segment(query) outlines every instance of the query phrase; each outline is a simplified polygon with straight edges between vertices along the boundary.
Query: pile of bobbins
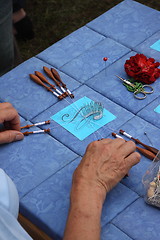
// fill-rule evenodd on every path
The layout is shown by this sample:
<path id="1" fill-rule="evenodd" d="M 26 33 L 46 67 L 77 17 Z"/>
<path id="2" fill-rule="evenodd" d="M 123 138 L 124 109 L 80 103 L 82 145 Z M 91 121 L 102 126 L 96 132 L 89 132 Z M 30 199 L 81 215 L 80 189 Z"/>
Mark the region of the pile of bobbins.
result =
<path id="1" fill-rule="evenodd" d="M 47 79 L 41 72 L 37 71 L 35 71 L 35 74 L 29 74 L 30 77 L 33 81 L 47 89 L 47 91 L 49 91 L 54 95 L 60 100 L 61 100 L 68 96 L 71 98 L 74 98 L 74 96 L 71 92 L 67 87 L 66 85 L 62 80 L 58 72 L 53 68 L 50 69 L 44 66 L 43 69 L 44 71 L 50 79 L 52 79 L 56 85 L 59 89 L 55 87 L 55 85 L 51 84 Z M 56 91 L 53 91 L 54 90 Z"/>
<path id="2" fill-rule="evenodd" d="M 143 148 L 136 146 L 136 149 L 142 154 L 146 157 L 151 160 L 154 160 L 156 156 L 159 151 L 159 150 L 155 148 L 145 144 L 146 143 L 141 142 L 140 140 L 133 137 L 129 134 L 123 130 L 122 129 L 120 130 L 119 131 L 120 134 L 125 136 L 132 140 L 137 144 L 139 144 L 143 146 L 145 148 Z M 116 138 L 122 138 L 122 139 L 124 138 L 119 135 L 113 132 L 112 135 L 113 136 Z"/>

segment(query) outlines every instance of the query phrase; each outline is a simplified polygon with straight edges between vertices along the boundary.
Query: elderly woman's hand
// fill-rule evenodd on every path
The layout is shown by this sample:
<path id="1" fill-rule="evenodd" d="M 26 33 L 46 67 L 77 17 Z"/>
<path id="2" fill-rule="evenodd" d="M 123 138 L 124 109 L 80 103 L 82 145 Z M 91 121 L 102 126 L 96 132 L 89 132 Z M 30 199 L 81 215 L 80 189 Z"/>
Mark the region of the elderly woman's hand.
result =
<path id="1" fill-rule="evenodd" d="M 98 194 L 102 195 L 102 201 L 104 201 L 107 192 L 109 192 L 128 172 L 133 165 L 137 164 L 140 160 L 140 153 L 135 152 L 136 146 L 134 142 L 130 141 L 126 142 L 125 140 L 121 139 L 104 139 L 100 141 L 95 141 L 88 145 L 86 152 L 81 162 L 75 172 L 73 178 L 73 185 L 77 185 L 77 186 L 81 185 L 85 187 L 87 185 L 91 189 L 98 192 Z"/>
<path id="2" fill-rule="evenodd" d="M 0 144 L 13 142 L 14 141 L 22 140 L 24 137 L 24 136 L 20 131 L 20 121 L 19 116 L 17 112 L 13 106 L 9 103 L 0 103 L 0 124 L 4 125 L 3 126 L 2 130 L 0 132 Z"/>
<path id="3" fill-rule="evenodd" d="M 71 201 L 69 213 L 64 236 L 64 240 L 79 240 L 83 239 L 88 240 L 100 240 L 100 232 L 101 228 L 100 223 L 102 208 L 106 195 L 128 172 L 131 167 L 136 164 L 140 161 L 140 157 L 139 153 L 135 152 L 136 148 L 135 144 L 131 141 L 126 142 L 122 139 L 102 139 L 104 140 L 92 142 L 87 148 L 86 152 L 81 162 L 75 171 L 73 175 L 73 179 L 71 193 Z"/>

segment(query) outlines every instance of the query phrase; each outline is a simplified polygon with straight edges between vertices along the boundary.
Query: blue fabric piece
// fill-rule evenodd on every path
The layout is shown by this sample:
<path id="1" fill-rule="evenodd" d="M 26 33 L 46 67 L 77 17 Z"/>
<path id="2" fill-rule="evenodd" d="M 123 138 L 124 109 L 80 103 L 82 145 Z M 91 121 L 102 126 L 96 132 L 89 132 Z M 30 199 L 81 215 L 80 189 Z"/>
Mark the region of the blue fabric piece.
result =
<path id="1" fill-rule="evenodd" d="M 113 220 L 113 224 L 116 226 L 132 238 L 137 240 L 146 239 L 144 240 L 159 239 L 160 237 L 159 226 L 158 221 L 159 223 L 159 210 L 146 204 L 142 198 L 140 198 L 132 204 L 121 213 Z"/>
<path id="2" fill-rule="evenodd" d="M 87 85 L 100 93 L 111 100 L 135 114 L 138 112 L 159 96 L 160 83 L 159 79 L 151 85 L 154 89 L 154 92 L 151 94 L 147 94 L 147 95 L 146 99 L 142 100 L 138 100 L 133 96 L 133 92 L 129 92 L 125 86 L 124 86 L 122 81 L 114 75 L 117 75 L 125 79 L 129 79 L 130 77 L 126 74 L 124 69 L 124 65 L 127 59 L 128 59 L 132 56 L 136 56 L 136 52 L 130 52 L 130 53 L 126 55 L 122 58 L 106 68 L 105 70 L 99 73 L 88 81 L 86 83 Z"/>
<path id="3" fill-rule="evenodd" d="M 11 71 L 1 77 L 0 78 L 0 85 L 1 83 L 0 92 L 0 96 L 2 100 L 10 102 L 25 119 L 30 120 L 37 115 L 58 101 L 58 98 L 54 96 L 51 92 L 49 92 L 43 87 L 37 84 L 30 79 L 29 74 L 36 72 L 34 71 L 39 71 L 44 74 L 50 83 L 55 84 L 43 71 L 43 65 L 49 68 L 53 67 L 38 59 L 33 57 L 15 68 Z M 58 71 L 62 79 L 67 86 L 71 91 L 81 85 L 72 78 L 68 76 L 60 71 Z"/>
<path id="4" fill-rule="evenodd" d="M 74 91 L 75 99 L 74 97 L 74 102 L 75 102 L 85 96 L 84 95 L 84 94 L 89 98 L 93 100 L 93 101 L 100 102 L 103 104 L 104 108 L 108 110 L 110 112 L 117 117 L 116 119 L 112 121 L 100 128 L 100 129 L 89 136 L 82 141 L 81 141 L 76 137 L 68 132 L 65 128 L 61 127 L 57 122 L 51 121 L 50 128 L 51 129 L 50 134 L 59 141 L 80 155 L 83 155 L 86 149 L 86 148 L 90 142 L 103 138 L 110 137 L 112 132 L 115 130 L 134 116 L 133 114 L 129 112 L 125 109 L 116 104 L 90 88 L 84 85 Z M 33 119 L 33 122 L 39 122 L 45 119 L 50 119 L 51 115 L 52 116 L 66 107 L 72 103 L 73 103 L 73 100 L 69 99 L 67 101 L 59 102 L 42 113 L 37 116 L 37 117 Z M 43 128 L 47 128 L 49 127 L 43 126 L 41 127 Z"/>
<path id="5" fill-rule="evenodd" d="M 160 51 L 160 40 L 157 41 L 152 45 L 149 47 L 157 51 Z"/>
<path id="6" fill-rule="evenodd" d="M 71 61 L 60 68 L 61 70 L 77 80 L 83 83 L 87 80 L 113 63 L 124 55 L 130 51 L 130 49 L 124 46 L 109 38 L 107 38 L 98 43 L 97 45 L 87 50 L 79 56 Z M 108 59 L 105 63 L 103 59 L 105 57 L 109 58 Z"/>
<path id="7" fill-rule="evenodd" d="M 79 110 L 85 106 L 86 106 L 93 102 L 92 100 L 86 97 L 84 97 L 73 103 L 67 107 L 63 109 L 51 117 L 51 119 L 55 121 L 63 127 L 70 132 L 80 140 L 83 140 L 91 134 L 93 133 L 106 124 L 114 120 L 116 117 L 106 109 L 102 109 L 103 113 L 103 117 L 101 119 L 95 120 L 94 121 L 93 116 L 87 117 L 89 118 L 84 119 L 84 117 L 86 113 L 83 114 L 84 108 L 82 112 L 81 110 L 73 122 L 72 120 L 76 115 Z M 67 116 L 63 118 L 64 114 L 65 116 L 67 113 Z"/>
<path id="8" fill-rule="evenodd" d="M 96 31 L 102 34 L 107 37 L 109 37 L 117 41 L 130 48 L 132 48 L 141 43 L 160 29 L 159 23 L 160 21 L 160 15 L 159 11 L 150 8 L 135 1 L 129 0 L 125 0 L 97 18 L 86 25 Z"/>
<path id="9" fill-rule="evenodd" d="M 146 40 L 134 48 L 134 50 L 138 52 L 139 53 L 141 53 L 148 57 L 154 58 L 155 60 L 159 62 L 160 58 L 160 49 L 158 52 L 158 42 L 160 42 L 159 37 L 160 39 L 160 31 L 157 32 L 150 37 L 146 39 Z M 155 46 L 156 48 L 153 47 Z"/>
<path id="10" fill-rule="evenodd" d="M 91 47 L 92 47 L 102 40 L 106 38 L 105 37 L 94 31 L 85 26 L 81 28 L 72 33 L 61 40 L 54 44 L 37 55 L 37 57 L 50 64 L 58 68 L 59 68 L 74 58 L 78 56 L 84 52 Z"/>
<path id="11" fill-rule="evenodd" d="M 20 209 L 22 213 L 54 239 L 58 240 L 62 239 L 69 207 L 69 197 L 73 173 L 81 159 L 78 155 L 83 155 L 89 143 L 102 138 L 111 137 L 111 132 L 118 132 L 121 128 L 150 146 L 149 139 L 144 135 L 145 131 L 155 147 L 160 150 L 159 136 L 160 132 L 160 121 L 159 114 L 153 110 L 160 105 L 159 91 L 160 87 L 159 79 L 153 84 L 154 92 L 144 100 L 135 100 L 132 92 L 128 92 L 119 79 L 115 75 L 128 79 L 124 69 L 125 60 L 139 52 L 160 61 L 160 52 L 149 47 L 159 40 L 160 26 L 160 16 L 159 12 L 132 0 L 125 0 L 96 19 L 53 45 L 41 53 L 20 65 L 0 78 L 0 101 L 10 101 L 21 115 L 21 125 L 28 124 L 24 121 L 28 119 L 33 123 L 48 120 L 53 115 L 85 96 L 94 101 L 102 102 L 105 108 L 117 118 L 102 127 L 81 141 L 57 123 L 53 121 L 48 125 L 37 128 L 33 127 L 32 130 L 51 128 L 51 132 L 47 134 L 41 134 L 26 136 L 23 141 L 0 145 L 0 165 L 14 181 L 17 186 L 20 197 Z M 142 178 L 152 161 L 142 155 L 141 161 L 129 171 L 129 177 L 124 179 L 108 194 L 104 204 L 101 221 L 102 229 L 102 239 L 121 240 L 147 240 L 160 238 L 158 220 L 159 222 L 159 209 L 146 205 L 142 197 L 144 193 Z M 59 72 L 63 80 L 75 95 L 75 99 L 66 98 L 60 101 L 42 87 L 31 81 L 28 75 L 36 70 L 42 72 L 42 66 L 53 67 L 63 70 Z M 102 61 L 104 57 L 109 57 L 107 62 Z"/>
<path id="12" fill-rule="evenodd" d="M 104 227 L 103 228 L 101 234 L 101 240 L 132 240 L 132 239 L 119 229 L 112 224 L 108 224 Z"/>
<path id="13" fill-rule="evenodd" d="M 158 112 L 154 110 L 160 105 L 160 97 L 158 97 L 158 98 L 149 104 L 139 112 L 138 111 L 138 116 L 139 116 L 147 121 L 151 123 L 157 127 L 160 128 L 160 116 Z M 158 88 L 154 89 L 158 92 L 159 92 L 159 88 L 157 89 Z"/>
<path id="14" fill-rule="evenodd" d="M 46 181 L 41 184 L 34 190 L 27 194 L 21 201 L 21 212 L 30 219 L 38 226 L 43 230 L 48 232 L 51 237 L 56 240 L 62 239 L 68 212 L 69 208 L 70 196 L 70 192 L 72 181 L 72 176 L 74 171 L 78 165 L 81 159 L 77 158 L 70 164 L 66 166 Z M 112 219 L 138 198 L 137 194 L 122 184 L 118 184 L 107 196 L 103 209 L 101 225 L 104 226 Z M 27 207 L 27 216 L 25 210 Z M 31 213 L 34 212 L 34 217 Z"/>
<path id="15" fill-rule="evenodd" d="M 155 112 L 160 113 L 160 105 L 158 105 L 154 110 Z"/>
<path id="16" fill-rule="evenodd" d="M 21 141 L 15 142 L 11 144 L 5 144 L 0 146 L 1 149 L 0 154 L 0 168 L 4 169 L 7 174 L 12 178 L 17 187 L 20 198 L 28 192 L 33 189 L 42 182 L 57 171 L 73 160 L 78 156 L 56 140 L 47 133 L 43 133 L 41 134 L 36 134 L 23 137 L 25 138 Z M 33 127 L 29 129 L 33 131 L 40 129 L 37 127 Z M 31 123 L 29 122 L 23 122 L 23 126 Z M 23 132 L 28 130 L 24 129 Z"/>

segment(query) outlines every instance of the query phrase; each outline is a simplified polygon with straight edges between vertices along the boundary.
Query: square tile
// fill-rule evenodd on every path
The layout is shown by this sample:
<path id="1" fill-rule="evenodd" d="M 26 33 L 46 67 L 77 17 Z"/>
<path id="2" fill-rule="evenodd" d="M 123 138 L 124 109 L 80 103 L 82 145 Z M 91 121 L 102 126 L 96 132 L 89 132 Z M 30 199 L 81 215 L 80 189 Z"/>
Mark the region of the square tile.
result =
<path id="1" fill-rule="evenodd" d="M 9 175 L 16 185 L 21 198 L 23 196 L 42 182 L 57 171 L 75 159 L 77 155 L 46 133 L 41 134 L 36 134 L 27 136 L 26 135 L 22 141 L 14 142 L 15 143 L 5 144 L 1 145 L 0 158 L 1 159 L 0 163 L 0 167 L 5 170 L 8 175 Z M 40 130 L 36 126 L 29 129 L 36 130 Z M 23 122 L 22 126 L 26 125 L 26 124 L 30 122 Z"/>
<path id="2" fill-rule="evenodd" d="M 159 223 L 159 210 L 146 204 L 142 198 L 140 198 L 128 207 L 113 220 L 113 224 L 129 236 L 134 239 L 139 240 L 146 239 L 144 240 L 159 239 L 160 237 L 159 226 L 158 221 Z"/>
<path id="3" fill-rule="evenodd" d="M 131 112 L 135 114 L 142 109 L 159 96 L 160 83 L 159 79 L 151 85 L 154 89 L 154 92 L 151 94 L 147 94 L 146 98 L 142 100 L 136 99 L 133 95 L 133 93 L 128 91 L 126 87 L 124 86 L 122 81 L 114 75 L 117 75 L 125 79 L 129 79 L 130 78 L 126 73 L 124 69 L 124 65 L 127 59 L 128 59 L 132 56 L 136 56 L 136 52 L 130 52 L 130 53 L 126 55 L 122 58 L 106 68 L 105 70 L 99 73 L 86 82 L 87 85 L 100 93 L 114 102 L 125 108 Z"/>
<path id="4" fill-rule="evenodd" d="M 86 97 L 82 97 L 82 98 L 63 109 L 59 112 L 52 116 L 51 119 L 53 120 L 63 127 L 75 136 L 81 141 L 108 123 L 114 120 L 116 117 L 102 106 L 103 105 L 98 103 L 100 102 L 95 102 L 90 99 Z M 76 105 L 80 110 L 78 111 L 73 107 Z"/>
<path id="5" fill-rule="evenodd" d="M 34 71 L 39 71 L 43 74 L 43 66 L 52 67 L 44 62 L 38 59 L 33 57 L 15 68 L 11 71 L 1 77 L 0 78 L 1 85 L 0 92 L 1 99 L 9 102 L 13 104 L 13 105 L 22 116 L 28 120 L 29 120 L 49 107 L 58 101 L 58 98 L 41 86 L 32 81 L 29 76 L 30 73 L 34 73 Z M 71 91 L 76 88 L 80 86 L 80 84 L 72 78 L 63 73 L 58 71 L 63 80 Z M 47 78 L 53 85 L 54 83 L 48 77 Z M 44 73 L 45 77 L 47 75 Z"/>
<path id="6" fill-rule="evenodd" d="M 20 212 L 26 217 L 39 227 L 55 240 L 59 240 L 62 239 L 63 234 L 65 227 L 66 222 L 69 208 L 70 200 L 70 192 L 72 181 L 72 176 L 74 171 L 80 162 L 81 158 L 77 158 L 54 175 L 49 178 L 41 184 L 35 189 L 25 196 L 20 200 Z"/>
<path id="7" fill-rule="evenodd" d="M 140 197 L 133 191 L 127 187 L 120 183 L 118 185 L 109 192 L 104 203 L 102 212 L 101 221 L 101 225 L 102 227 L 106 225 L 107 223 L 111 222 L 111 220 L 121 213 L 123 210 L 137 199 Z"/>
<path id="8" fill-rule="evenodd" d="M 158 40 L 149 47 L 157 51 L 160 51 L 160 39 Z"/>
<path id="9" fill-rule="evenodd" d="M 50 64 L 58 68 L 62 67 L 65 64 L 74 58 L 78 56 L 91 47 L 95 45 L 102 40 L 106 38 L 105 37 L 94 31 L 85 26 L 75 31 L 61 40 L 54 44 L 37 55 L 37 57 Z"/>
<path id="10" fill-rule="evenodd" d="M 140 53 L 142 53 L 148 57 L 154 58 L 155 60 L 159 62 L 160 60 L 160 45 L 159 48 L 159 52 L 158 49 L 158 43 L 157 43 L 159 40 L 159 46 L 160 44 L 160 31 L 157 32 L 150 37 L 148 38 L 142 43 L 134 48 L 134 50 Z"/>
<path id="11" fill-rule="evenodd" d="M 109 38 L 106 38 L 100 42 L 95 46 L 94 46 L 87 50 L 79 56 L 75 58 L 71 61 L 60 68 L 61 70 L 77 80 L 83 83 L 96 74 L 101 71 L 106 67 L 110 65 L 117 60 L 130 51 L 130 49 L 124 46 Z M 103 59 L 105 57 L 109 58 L 108 59 L 105 63 Z"/>
<path id="12" fill-rule="evenodd" d="M 106 110 L 107 110 L 111 113 L 116 116 L 116 119 L 110 122 L 86 138 L 82 141 L 81 141 L 74 136 L 65 129 L 55 122 L 51 121 L 50 127 L 51 131 L 51 135 L 53 136 L 73 151 L 79 154 L 79 155 L 83 155 L 87 146 L 89 143 L 98 139 L 104 138 L 108 136 L 109 134 L 111 137 L 111 132 L 119 127 L 133 117 L 134 115 L 118 105 L 96 92 L 90 88 L 84 85 L 80 87 L 74 92 L 75 96 L 74 101 L 70 99 L 67 99 L 67 101 L 60 102 L 51 107 L 42 113 L 32 120 L 34 122 L 38 122 L 50 119 L 50 117 L 57 113 L 70 104 L 74 104 L 74 108 L 78 110 L 79 110 L 75 102 L 85 96 L 89 98 L 94 101 L 101 102 Z M 45 127 L 42 126 L 44 129 Z"/>
<path id="13" fill-rule="evenodd" d="M 24 215 L 30 219 L 38 226 L 52 237 L 57 240 L 62 238 L 64 231 L 69 208 L 69 199 L 73 172 L 81 160 L 78 158 L 45 181 L 21 200 L 20 205 L 21 205 L 20 210 Z M 104 206 L 102 216 L 102 226 L 106 224 L 109 220 L 113 218 L 119 213 L 123 210 L 129 205 L 137 199 L 138 195 L 123 185 L 119 183 L 107 196 Z M 125 196 L 129 196 L 126 198 Z"/>
<path id="14" fill-rule="evenodd" d="M 87 24 L 87 26 L 96 31 L 119 42 L 124 45 L 132 48 L 141 43 L 160 29 L 160 24 L 159 26 L 160 19 L 160 15 L 159 11 L 153 9 L 139 3 L 135 1 L 129 0 L 125 0 L 97 18 Z"/>
<path id="15" fill-rule="evenodd" d="M 156 127 L 160 128 L 160 113 L 155 111 L 155 110 L 160 104 L 160 97 L 159 97 L 153 101 L 140 111 L 139 111 L 137 115 L 149 122 L 156 126 Z M 159 89 L 156 90 L 159 91 Z"/>
<path id="16" fill-rule="evenodd" d="M 160 113 L 160 105 L 158 105 L 154 110 L 155 112 Z"/>
<path id="17" fill-rule="evenodd" d="M 133 239 L 128 236 L 123 232 L 116 227 L 112 224 L 107 224 L 107 225 L 103 227 L 101 234 L 101 240 L 131 240 Z"/>

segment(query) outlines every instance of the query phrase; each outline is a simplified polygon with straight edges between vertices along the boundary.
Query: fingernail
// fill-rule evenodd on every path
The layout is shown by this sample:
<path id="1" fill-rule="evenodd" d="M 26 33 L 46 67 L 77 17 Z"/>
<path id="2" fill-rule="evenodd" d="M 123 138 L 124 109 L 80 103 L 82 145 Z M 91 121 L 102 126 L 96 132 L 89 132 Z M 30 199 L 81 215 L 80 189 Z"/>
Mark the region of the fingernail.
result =
<path id="1" fill-rule="evenodd" d="M 16 133 L 15 141 L 18 141 L 23 139 L 24 137 L 24 135 L 19 133 L 17 135 Z"/>

